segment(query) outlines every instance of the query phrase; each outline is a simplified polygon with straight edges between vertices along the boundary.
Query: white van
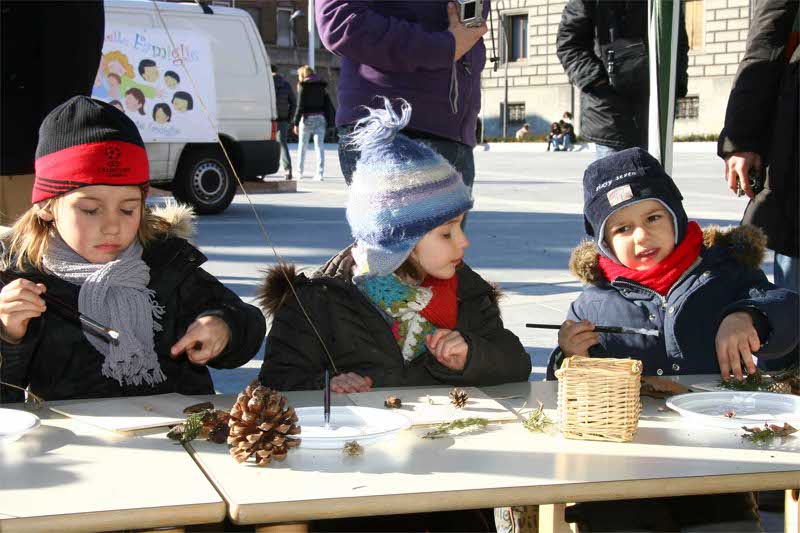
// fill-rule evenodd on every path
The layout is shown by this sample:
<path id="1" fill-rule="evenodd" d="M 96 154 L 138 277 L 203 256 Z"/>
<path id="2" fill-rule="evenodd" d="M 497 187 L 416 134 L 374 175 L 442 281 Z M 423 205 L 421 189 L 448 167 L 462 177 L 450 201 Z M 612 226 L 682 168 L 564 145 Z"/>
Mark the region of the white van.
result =
<path id="1" fill-rule="evenodd" d="M 149 160 L 151 181 L 154 186 L 170 189 L 176 198 L 194 206 L 198 213 L 218 213 L 227 208 L 236 192 L 236 181 L 221 149 L 215 141 L 212 127 L 204 115 L 206 106 L 213 109 L 220 136 L 239 175 L 244 180 L 278 171 L 279 145 L 275 140 L 276 124 L 275 92 L 267 53 L 253 20 L 247 12 L 233 8 L 170 3 L 138 0 L 105 0 L 106 32 L 104 55 L 119 28 L 140 28 L 135 39 L 145 41 L 148 34 L 166 36 L 165 24 L 174 43 L 175 35 L 184 35 L 203 44 L 212 57 L 205 85 L 216 87 L 205 107 L 196 99 L 188 105 L 197 120 L 203 118 L 209 132 L 192 140 L 191 129 L 203 129 L 187 127 L 187 135 L 178 134 L 174 140 L 157 132 L 169 132 L 173 126 L 168 121 L 186 110 L 186 103 L 171 106 L 169 99 L 179 97 L 178 89 L 191 86 L 178 60 L 176 68 L 165 73 L 182 78 L 180 88 L 175 87 L 175 81 L 164 76 L 164 68 L 152 70 L 156 76 L 147 81 L 142 64 L 151 65 L 151 60 L 131 61 L 121 70 L 125 85 L 120 92 L 117 75 L 115 104 L 129 110 L 124 90 L 137 87 L 150 94 L 159 91 L 147 108 L 142 104 L 135 115 L 154 129 L 161 128 L 148 136 L 144 134 L 142 125 L 137 123 L 145 141 Z M 193 53 L 186 50 L 179 52 L 170 47 L 175 56 Z M 202 78 L 202 70 L 196 69 L 191 78 Z M 103 81 L 103 63 L 95 85 Z M 170 56 L 165 55 L 165 63 L 169 68 L 173 63 Z"/>

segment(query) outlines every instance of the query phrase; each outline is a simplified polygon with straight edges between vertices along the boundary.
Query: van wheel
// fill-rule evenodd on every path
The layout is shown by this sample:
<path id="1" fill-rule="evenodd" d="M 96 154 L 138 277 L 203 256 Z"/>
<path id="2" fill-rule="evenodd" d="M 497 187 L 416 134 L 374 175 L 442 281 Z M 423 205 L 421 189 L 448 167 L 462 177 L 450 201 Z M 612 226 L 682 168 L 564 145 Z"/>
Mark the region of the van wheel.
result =
<path id="1" fill-rule="evenodd" d="M 230 205 L 236 192 L 236 182 L 221 150 L 215 147 L 194 149 L 184 155 L 178 169 L 173 191 L 175 198 L 181 202 L 189 204 L 194 207 L 197 214 L 215 214 L 223 211 Z"/>

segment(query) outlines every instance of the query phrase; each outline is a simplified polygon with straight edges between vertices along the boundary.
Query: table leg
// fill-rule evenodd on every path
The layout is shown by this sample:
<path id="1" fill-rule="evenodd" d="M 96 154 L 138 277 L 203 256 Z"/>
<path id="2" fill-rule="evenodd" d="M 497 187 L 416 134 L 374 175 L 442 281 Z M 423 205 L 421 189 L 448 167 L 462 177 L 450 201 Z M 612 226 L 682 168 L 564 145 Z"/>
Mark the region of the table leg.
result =
<path id="1" fill-rule="evenodd" d="M 785 490 L 785 506 L 784 517 L 785 523 L 784 527 L 785 533 L 798 533 L 800 530 L 800 490 L 796 489 Z"/>
<path id="2" fill-rule="evenodd" d="M 551 505 L 539 505 L 539 533 L 571 533 L 577 531 L 577 524 L 570 524 L 565 521 L 565 516 L 566 504 L 555 504 Z"/>
<path id="3" fill-rule="evenodd" d="M 256 526 L 254 531 L 257 533 L 308 533 L 308 522 L 296 522 L 294 523 L 277 524 Z"/>

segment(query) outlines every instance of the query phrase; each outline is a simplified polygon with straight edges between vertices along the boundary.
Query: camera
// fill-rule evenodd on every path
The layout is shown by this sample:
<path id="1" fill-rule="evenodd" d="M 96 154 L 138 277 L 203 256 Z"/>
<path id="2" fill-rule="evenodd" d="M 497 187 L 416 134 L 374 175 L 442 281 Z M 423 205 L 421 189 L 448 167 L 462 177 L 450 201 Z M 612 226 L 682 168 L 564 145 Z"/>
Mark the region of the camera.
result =
<path id="1" fill-rule="evenodd" d="M 468 27 L 478 27 L 482 25 L 484 21 L 482 14 L 483 14 L 483 0 L 457 0 L 459 11 L 459 17 L 462 24 Z"/>

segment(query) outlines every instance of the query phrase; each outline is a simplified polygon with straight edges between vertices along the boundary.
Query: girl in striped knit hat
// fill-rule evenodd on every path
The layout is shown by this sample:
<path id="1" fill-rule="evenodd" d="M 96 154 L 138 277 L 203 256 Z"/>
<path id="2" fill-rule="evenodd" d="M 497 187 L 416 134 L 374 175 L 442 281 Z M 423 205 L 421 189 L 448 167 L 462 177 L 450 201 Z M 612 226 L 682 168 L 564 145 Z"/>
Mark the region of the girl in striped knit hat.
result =
<path id="1" fill-rule="evenodd" d="M 325 369 L 336 366 L 331 388 L 336 392 L 362 392 L 374 387 L 441 385 L 489 385 L 529 379 L 531 360 L 517 337 L 502 325 L 496 290 L 463 262 L 469 242 L 461 227 L 461 220 L 474 203 L 469 190 L 453 167 L 432 149 L 399 133 L 408 124 L 412 109 L 402 100 L 399 115 L 385 99 L 385 108 L 370 110 L 369 116 L 360 121 L 350 140 L 361 152 L 347 203 L 347 218 L 355 242 L 312 274 L 297 274 L 292 266 L 282 265 L 271 268 L 261 289 L 261 305 L 273 318 L 260 375 L 261 383 L 280 390 L 322 389 Z M 288 280 L 292 280 L 297 296 L 293 294 Z"/>
<path id="2" fill-rule="evenodd" d="M 0 294 L 0 381 L 29 390 L 46 400 L 144 395 L 177 392 L 185 394 L 214 394 L 214 387 L 207 367 L 236 368 L 252 358 L 261 345 L 265 331 L 265 319 L 256 307 L 246 304 L 200 267 L 206 258 L 185 239 L 192 233 L 191 210 L 178 207 L 150 211 L 145 202 L 149 181 L 148 158 L 136 125 L 122 112 L 108 104 L 79 95 L 53 110 L 41 125 L 36 156 L 32 207 L 18 219 L 10 233 L 0 242 L 0 265 L 5 283 Z M 44 302 L 49 295 L 119 333 L 118 340 L 108 339 L 82 326 L 70 312 Z M 20 390 L 0 384 L 0 403 L 22 401 Z"/>

